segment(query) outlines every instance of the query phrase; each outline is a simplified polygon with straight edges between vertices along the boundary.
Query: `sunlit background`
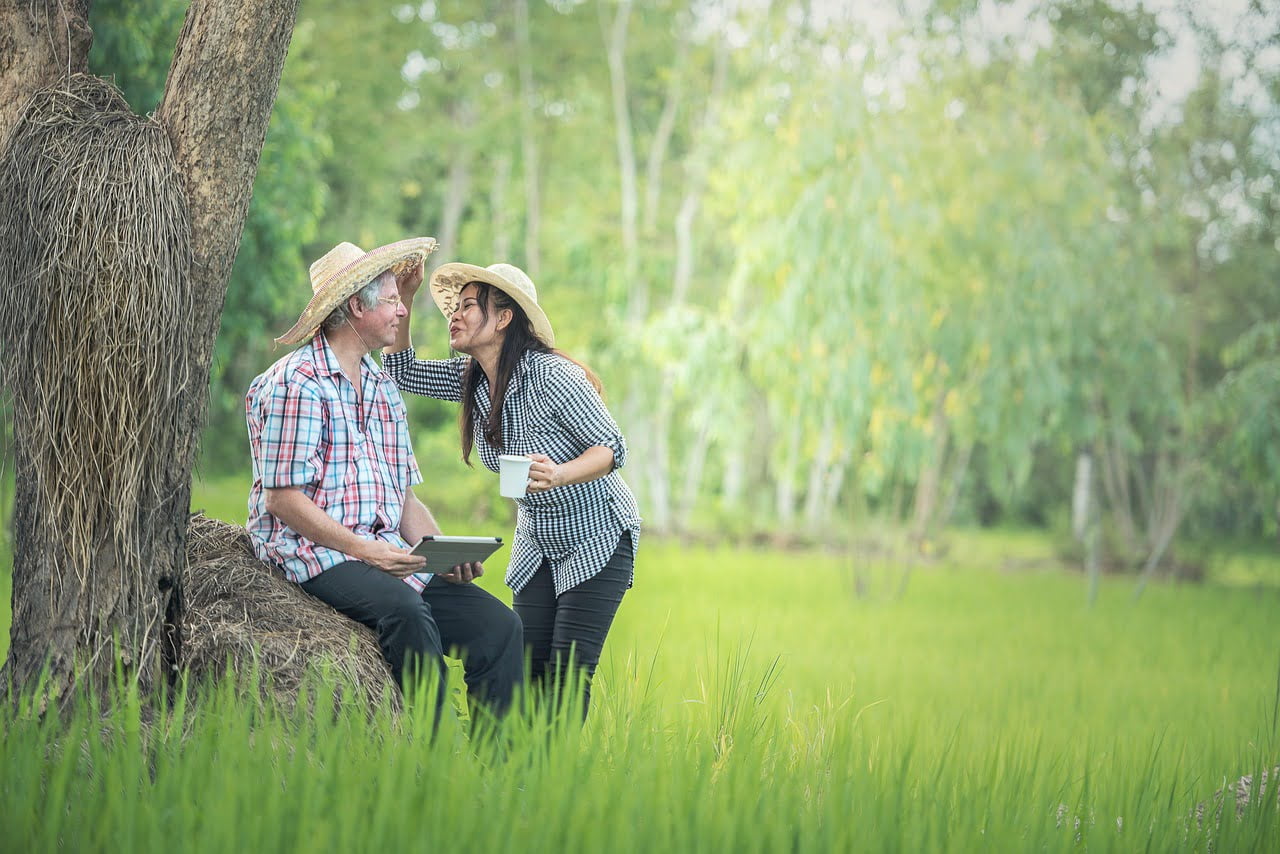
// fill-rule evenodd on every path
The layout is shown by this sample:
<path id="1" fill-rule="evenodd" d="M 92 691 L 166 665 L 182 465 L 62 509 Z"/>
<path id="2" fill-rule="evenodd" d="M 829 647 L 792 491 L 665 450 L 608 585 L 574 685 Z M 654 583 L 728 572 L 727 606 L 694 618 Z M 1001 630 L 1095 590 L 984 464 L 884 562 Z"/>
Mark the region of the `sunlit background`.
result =
<path id="1" fill-rule="evenodd" d="M 532 274 L 564 349 L 598 369 L 633 452 L 626 470 L 650 532 L 845 543 L 870 524 L 895 524 L 925 544 L 949 525 L 1031 525 L 1050 533 L 1064 555 L 1108 568 L 1196 576 L 1217 545 L 1275 537 L 1280 506 L 1280 110 L 1280 21 L 1267 4 L 1245 2 L 793 2 L 440 2 L 370 4 L 304 2 L 264 152 L 218 341 L 201 478 L 244 485 L 249 462 L 241 399 L 250 379 L 282 354 L 270 344 L 307 301 L 307 264 L 342 239 L 367 247 L 422 233 L 442 242 L 432 261 L 515 262 Z M 139 113 L 155 107 L 185 6 L 175 0 L 93 5 L 93 69 L 111 73 Z M 487 478 L 460 465 L 454 409 L 417 398 L 409 402 L 429 499 L 445 517 L 465 523 L 507 513 Z M 414 316 L 415 340 L 424 356 L 448 352 L 444 322 L 424 297 Z"/>

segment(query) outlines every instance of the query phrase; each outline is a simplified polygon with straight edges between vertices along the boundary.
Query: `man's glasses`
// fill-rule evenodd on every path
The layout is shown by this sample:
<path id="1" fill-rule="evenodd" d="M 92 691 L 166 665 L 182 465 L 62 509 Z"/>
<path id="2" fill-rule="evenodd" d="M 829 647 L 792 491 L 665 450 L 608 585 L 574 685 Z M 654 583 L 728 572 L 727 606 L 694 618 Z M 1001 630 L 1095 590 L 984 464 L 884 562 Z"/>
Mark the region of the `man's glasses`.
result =
<path id="1" fill-rule="evenodd" d="M 378 303 L 394 306 L 401 304 L 401 298 L 397 295 L 393 296 L 383 297 L 378 298 Z"/>

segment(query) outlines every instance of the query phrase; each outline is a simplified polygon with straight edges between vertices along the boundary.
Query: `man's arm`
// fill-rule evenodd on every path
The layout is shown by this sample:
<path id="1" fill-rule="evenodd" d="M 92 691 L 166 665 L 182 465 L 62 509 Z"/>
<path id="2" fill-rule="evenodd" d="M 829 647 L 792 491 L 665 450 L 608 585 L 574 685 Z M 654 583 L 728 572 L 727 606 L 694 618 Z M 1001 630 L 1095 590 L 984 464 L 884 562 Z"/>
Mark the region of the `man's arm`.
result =
<path id="1" fill-rule="evenodd" d="M 407 492 L 401 519 L 401 534 L 408 543 L 416 543 L 425 535 L 438 535 L 443 533 L 430 511 L 410 488 Z M 477 562 L 455 566 L 444 572 L 428 568 L 439 577 L 452 583 L 467 583 L 482 576 L 484 571 L 482 564 Z"/>
<path id="2" fill-rule="evenodd" d="M 265 507 L 267 512 L 307 539 L 319 545 L 342 552 L 396 577 L 402 578 L 425 568 L 426 560 L 380 540 L 359 537 L 326 514 L 297 487 L 265 489 Z"/>
<path id="3" fill-rule="evenodd" d="M 402 512 L 400 533 L 405 540 L 412 544 L 417 543 L 425 535 L 438 535 L 443 533 L 430 511 L 420 500 L 411 488 L 407 492 Z"/>

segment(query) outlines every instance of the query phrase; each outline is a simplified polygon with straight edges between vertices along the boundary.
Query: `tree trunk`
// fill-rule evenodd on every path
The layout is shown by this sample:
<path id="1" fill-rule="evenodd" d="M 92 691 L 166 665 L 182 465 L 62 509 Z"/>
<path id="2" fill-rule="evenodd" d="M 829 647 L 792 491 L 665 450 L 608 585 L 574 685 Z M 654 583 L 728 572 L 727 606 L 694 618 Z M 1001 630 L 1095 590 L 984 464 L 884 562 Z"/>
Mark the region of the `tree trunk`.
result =
<path id="1" fill-rule="evenodd" d="M 228 277 L 237 251 L 259 157 L 293 26 L 297 0 L 192 0 L 156 117 L 164 128 L 186 209 L 179 236 L 188 239 L 181 267 L 170 271 L 159 251 L 144 272 L 174 295 L 170 304 L 154 304 L 126 270 L 88 284 L 36 270 L 33 277 L 38 290 L 63 293 L 62 300 L 83 299 L 76 291 L 104 286 L 158 317 L 109 329 L 112 351 L 143 355 L 137 361 L 160 366 L 140 375 L 165 384 L 109 385 L 93 369 L 69 378 L 86 407 L 124 397 L 152 430 L 136 448 L 104 449 L 67 443 L 51 427 L 71 418 L 66 411 L 15 412 L 19 471 L 15 538 L 12 640 L 4 675 L 19 689 L 35 684 L 46 664 L 51 668 L 42 691 L 45 700 L 68 697 L 76 685 L 106 689 L 119 668 L 145 691 L 158 686 L 177 665 L 191 473 L 208 399 L 209 369 Z M 66 28 L 54 13 L 16 13 L 23 25 L 12 28 L 13 4 L 0 5 L 0 32 L 13 33 L 16 51 L 0 50 L 0 57 L 17 56 L 25 62 L 71 31 L 81 52 L 69 59 L 57 49 L 46 51 L 46 64 L 11 62 L 0 69 L 6 139 L 12 120 L 8 111 L 14 92 L 29 93 L 77 64 L 83 67 L 90 36 L 77 25 Z M 112 459 L 112 465 L 142 467 L 145 489 L 118 494 L 108 478 L 66 484 L 59 471 L 28 463 L 49 458 L 37 446 L 57 442 L 59 453 L 91 470 L 100 463 L 90 457 L 135 454 L 131 459 Z M 101 507 L 83 554 L 70 546 L 63 535 L 69 523 L 46 498 L 75 490 L 69 508 Z M 85 219 L 67 237 L 75 245 L 90 246 L 104 234 L 128 233 L 128 223 Z M 142 216 L 153 199 L 145 186 L 132 193 Z M 173 338 L 182 341 L 177 347 L 157 344 Z"/>
<path id="2" fill-rule="evenodd" d="M 494 167 L 490 191 L 490 205 L 492 213 L 492 235 L 493 257 L 496 261 L 503 261 L 511 258 L 510 251 L 511 245 L 509 223 L 509 214 L 506 203 L 506 188 L 511 176 L 512 166 L 512 156 L 504 152 L 497 157 Z"/>
<path id="3" fill-rule="evenodd" d="M 621 0 L 612 22 L 605 22 L 605 10 L 601 4 L 602 26 L 605 30 L 605 42 L 610 78 L 615 134 L 620 180 L 620 222 L 624 262 L 623 279 L 629 294 L 627 313 L 628 323 L 634 326 L 643 322 L 648 310 L 647 285 L 639 275 L 638 209 L 639 205 L 636 155 L 630 114 L 625 62 L 628 24 L 631 7 L 629 0 Z"/>
<path id="4" fill-rule="evenodd" d="M 796 515 L 797 498 L 796 479 L 799 467 L 802 436 L 799 413 L 792 413 L 783 444 L 783 456 L 781 464 L 774 473 L 775 485 L 775 514 L 779 530 L 790 530 Z"/>
<path id="5" fill-rule="evenodd" d="M 684 92 L 685 74 L 690 46 L 691 27 L 683 26 L 678 29 L 676 52 L 662 109 L 649 150 L 647 159 L 645 201 L 643 212 L 643 232 L 652 237 L 656 231 L 666 153 L 674 130 Z"/>
<path id="6" fill-rule="evenodd" d="M 685 192 L 674 222 L 676 254 L 672 288 L 672 304 L 678 306 L 685 302 L 693 278 L 694 244 L 693 226 L 707 181 L 707 164 L 712 155 L 710 138 L 717 120 L 719 101 L 722 96 L 727 75 L 728 47 L 721 41 L 716 50 L 711 85 L 701 123 L 696 135 L 695 151 L 687 158 Z"/>
<path id="7" fill-rule="evenodd" d="M 830 473 L 834 455 L 836 440 L 836 422 L 833 408 L 828 406 L 824 415 L 816 451 L 810 463 L 805 493 L 804 520 L 806 528 L 810 531 L 817 531 L 825 518 L 827 507 L 825 503 L 826 493 L 825 485 Z"/>
<path id="8" fill-rule="evenodd" d="M 463 130 L 450 155 L 439 235 L 439 250 L 428 257 L 426 276 L 447 258 L 456 257 L 458 236 L 470 189 L 471 175 L 471 162 L 475 151 L 469 140 L 471 128 L 474 122 L 474 110 L 465 98 L 454 113 L 453 122 Z"/>
<path id="9" fill-rule="evenodd" d="M 688 530 L 701 490 L 703 477 L 712 435 L 710 417 L 702 417 L 692 444 L 685 458 L 683 483 L 678 504 L 676 526 L 679 531 L 683 532 Z"/>
<path id="10" fill-rule="evenodd" d="M 1084 549 L 1084 567 L 1088 580 L 1088 603 L 1091 607 L 1095 603 L 1100 587 L 1100 570 L 1098 548 L 1098 533 L 1096 521 L 1091 453 L 1081 450 L 1077 459 L 1072 505 L 1072 533 Z"/>
<path id="11" fill-rule="evenodd" d="M 933 448 L 922 465 L 916 487 L 911 537 L 918 543 L 923 542 L 929 535 L 936 520 L 942 479 L 949 441 L 949 425 L 944 410 L 947 389 L 940 388 L 936 397 L 931 422 L 933 434 Z"/>
<path id="12" fill-rule="evenodd" d="M 85 72 L 93 34 L 87 22 L 90 0 L 65 0 L 59 3 L 48 0 L 0 0 L 0 154 L 4 150 L 8 136 L 31 93 L 71 74 Z"/>
<path id="13" fill-rule="evenodd" d="M 515 14 L 516 46 L 521 105 L 521 138 L 526 215 L 524 269 L 536 282 L 540 269 L 540 204 L 539 155 L 534 123 L 534 113 L 537 103 L 533 80 L 529 24 L 528 0 L 515 0 Z"/>

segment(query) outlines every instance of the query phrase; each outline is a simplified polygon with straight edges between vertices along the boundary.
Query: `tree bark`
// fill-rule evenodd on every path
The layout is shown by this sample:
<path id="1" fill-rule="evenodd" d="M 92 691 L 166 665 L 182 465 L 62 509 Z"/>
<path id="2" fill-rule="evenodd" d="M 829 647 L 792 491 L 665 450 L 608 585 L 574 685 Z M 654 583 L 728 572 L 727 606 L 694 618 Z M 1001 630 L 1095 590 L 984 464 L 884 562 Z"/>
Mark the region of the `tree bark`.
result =
<path id="1" fill-rule="evenodd" d="M 24 481 L 57 478 L 57 472 L 33 470 L 20 477 L 16 526 L 27 534 L 15 542 L 14 623 L 5 676 L 18 689 L 35 684 L 46 664 L 52 668 L 42 689 L 45 700 L 69 697 L 76 686 L 107 689 L 119 667 L 145 691 L 161 685 L 178 664 L 191 474 L 208 400 L 209 370 L 228 277 L 237 251 L 261 151 L 295 17 L 297 0 L 192 0 L 177 44 L 157 118 L 167 133 L 186 202 L 191 258 L 185 275 L 175 274 L 184 312 L 164 320 L 184 333 L 186 347 L 158 353 L 177 392 L 168 421 L 145 458 L 165 461 L 153 488 L 107 504 L 113 517 L 99 520 L 105 535 L 95 536 L 88 566 L 68 565 L 59 534 L 62 520 L 46 518 L 36 502 L 23 500 Z M 52 14 L 26 17 L 26 27 L 14 30 L 19 55 L 30 57 L 45 49 L 36 44 L 79 29 Z M 3 85 L 29 92 L 58 74 L 28 62 L 19 78 L 6 66 Z M 154 388 L 81 388 L 81 394 L 106 397 L 123 394 L 153 397 Z M 128 530 L 144 552 L 124 551 L 112 531 Z M 69 64 L 84 63 L 90 36 L 67 42 L 84 48 Z M 0 8 L 0 25 L 14 19 L 12 3 Z M 66 454 L 94 454 L 93 447 L 67 447 Z M 120 334 L 148 336 L 145 323 Z M 46 50 L 46 62 L 62 62 L 59 50 Z M 110 223 L 86 222 L 81 228 L 110 228 Z M 44 282 L 41 287 L 54 291 L 68 283 Z M 155 306 L 156 312 L 180 313 L 174 306 Z M 27 425 L 26 434 L 41 436 L 39 425 Z M 101 485 L 86 482 L 74 487 L 87 491 Z M 85 584 L 71 583 L 73 576 L 89 579 Z M 116 283 L 127 294 L 131 282 Z"/>
<path id="2" fill-rule="evenodd" d="M 48 0 L 0 0 L 0 154 L 7 146 L 7 139 L 28 98 L 34 91 L 87 69 L 87 60 L 93 34 L 87 22 L 90 0 L 65 0 L 59 3 Z"/>

